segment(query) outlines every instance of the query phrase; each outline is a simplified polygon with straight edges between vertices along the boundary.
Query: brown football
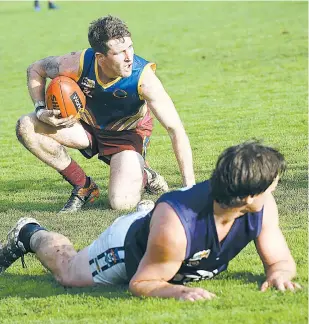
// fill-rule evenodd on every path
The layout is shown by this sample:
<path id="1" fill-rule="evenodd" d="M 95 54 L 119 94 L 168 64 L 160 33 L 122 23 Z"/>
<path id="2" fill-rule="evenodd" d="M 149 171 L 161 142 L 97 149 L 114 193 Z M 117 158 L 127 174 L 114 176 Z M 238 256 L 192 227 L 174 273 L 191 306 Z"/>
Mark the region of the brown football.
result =
<path id="1" fill-rule="evenodd" d="M 58 76 L 51 81 L 48 86 L 46 90 L 45 101 L 46 99 L 46 105 L 48 109 L 56 109 L 60 110 L 62 118 L 67 117 L 72 115 L 80 119 L 80 113 L 84 111 L 86 103 L 86 99 L 84 94 L 76 82 L 72 79 L 68 77 L 64 76 Z"/>

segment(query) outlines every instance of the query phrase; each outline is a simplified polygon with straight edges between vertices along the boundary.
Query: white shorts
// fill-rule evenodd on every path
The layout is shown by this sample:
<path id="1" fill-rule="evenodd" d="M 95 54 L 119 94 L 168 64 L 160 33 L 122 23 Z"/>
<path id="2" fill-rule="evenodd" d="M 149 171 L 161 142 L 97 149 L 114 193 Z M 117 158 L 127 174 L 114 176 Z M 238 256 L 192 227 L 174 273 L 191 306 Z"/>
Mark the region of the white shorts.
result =
<path id="1" fill-rule="evenodd" d="M 119 217 L 114 221 L 112 225 L 107 228 L 88 248 L 88 253 L 90 269 L 95 283 L 109 285 L 124 284 L 128 283 L 124 260 L 125 256 L 124 249 L 124 243 L 127 232 L 132 223 L 137 219 L 144 217 L 150 210 L 143 210 Z"/>

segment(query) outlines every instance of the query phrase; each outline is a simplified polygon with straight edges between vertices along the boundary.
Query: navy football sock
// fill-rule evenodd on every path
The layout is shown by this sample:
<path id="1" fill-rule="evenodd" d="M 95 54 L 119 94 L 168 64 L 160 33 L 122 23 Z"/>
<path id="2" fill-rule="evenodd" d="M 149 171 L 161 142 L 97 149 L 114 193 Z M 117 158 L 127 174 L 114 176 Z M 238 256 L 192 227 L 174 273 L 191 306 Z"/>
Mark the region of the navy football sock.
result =
<path id="1" fill-rule="evenodd" d="M 40 226 L 40 225 L 33 223 L 28 223 L 30 224 L 26 224 L 21 230 L 19 234 L 18 240 L 23 244 L 26 251 L 26 252 L 30 252 L 34 253 L 35 252 L 31 250 L 30 245 L 30 240 L 33 234 L 41 230 L 43 230 L 47 231 L 45 228 Z"/>

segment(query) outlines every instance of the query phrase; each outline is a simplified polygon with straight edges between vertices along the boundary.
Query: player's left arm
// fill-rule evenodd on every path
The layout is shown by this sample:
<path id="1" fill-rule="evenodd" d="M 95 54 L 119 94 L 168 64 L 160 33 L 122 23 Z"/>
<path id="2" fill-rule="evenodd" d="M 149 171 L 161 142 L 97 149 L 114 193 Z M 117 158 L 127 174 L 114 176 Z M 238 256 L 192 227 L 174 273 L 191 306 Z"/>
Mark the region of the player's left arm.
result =
<path id="1" fill-rule="evenodd" d="M 150 67 L 146 67 L 144 72 L 139 91 L 141 95 L 146 101 L 148 106 L 162 125 L 167 131 L 171 139 L 172 145 L 182 176 L 184 186 L 190 186 L 195 184 L 195 179 L 193 167 L 192 153 L 189 140 L 179 116 L 171 99 L 165 90 L 161 82 Z"/>
<path id="2" fill-rule="evenodd" d="M 264 206 L 263 223 L 261 233 L 255 241 L 256 247 L 265 269 L 266 279 L 261 287 L 261 291 L 266 291 L 269 287 L 273 287 L 281 291 L 289 290 L 293 291 L 302 287 L 291 280 L 296 276 L 296 265 L 283 235 L 279 227 L 279 222 L 277 206 L 273 196 L 270 192 Z"/>

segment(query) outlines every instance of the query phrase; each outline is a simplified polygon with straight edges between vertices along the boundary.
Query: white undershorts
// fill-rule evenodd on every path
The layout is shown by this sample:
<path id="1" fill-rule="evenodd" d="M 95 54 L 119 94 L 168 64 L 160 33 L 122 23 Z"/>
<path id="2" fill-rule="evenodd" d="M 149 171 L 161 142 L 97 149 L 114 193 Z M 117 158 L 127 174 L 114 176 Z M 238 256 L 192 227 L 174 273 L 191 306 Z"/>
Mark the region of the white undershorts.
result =
<path id="1" fill-rule="evenodd" d="M 127 232 L 132 223 L 137 219 L 144 217 L 150 210 L 143 210 L 122 216 L 116 219 L 111 226 L 110 226 L 89 246 L 88 251 L 90 269 L 95 283 L 109 285 L 124 284 L 128 283 L 124 260 L 125 256 L 124 249 L 124 243 Z"/>

